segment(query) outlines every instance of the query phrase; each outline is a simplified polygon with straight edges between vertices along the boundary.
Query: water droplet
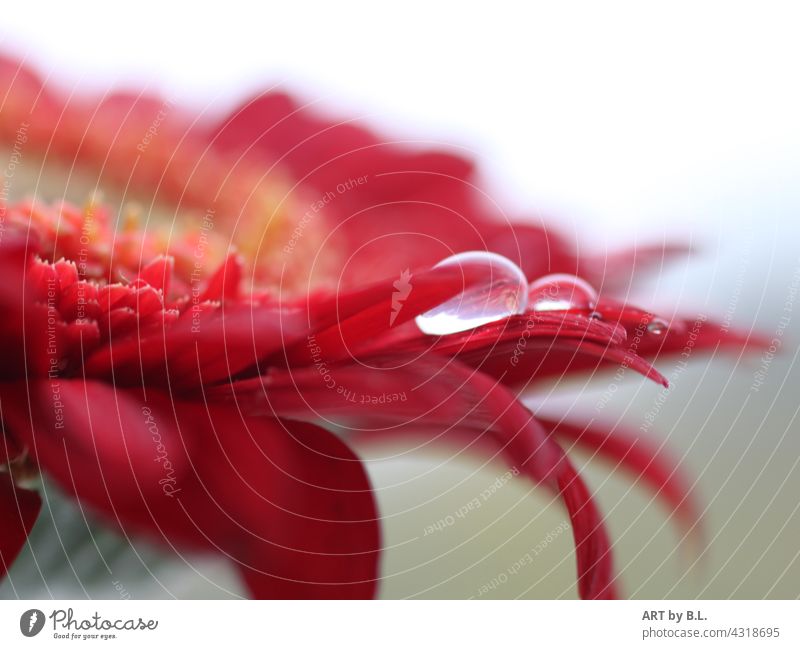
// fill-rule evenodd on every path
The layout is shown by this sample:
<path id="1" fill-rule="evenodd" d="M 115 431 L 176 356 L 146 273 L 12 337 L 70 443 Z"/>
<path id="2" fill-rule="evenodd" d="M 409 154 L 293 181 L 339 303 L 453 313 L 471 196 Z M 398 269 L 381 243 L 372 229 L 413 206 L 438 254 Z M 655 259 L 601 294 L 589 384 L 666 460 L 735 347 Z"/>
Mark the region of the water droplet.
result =
<path id="1" fill-rule="evenodd" d="M 529 310 L 537 312 L 572 310 L 578 309 L 592 311 L 597 303 L 597 293 L 588 282 L 576 276 L 567 274 L 552 274 L 540 278 L 532 282 L 529 288 Z"/>
<path id="2" fill-rule="evenodd" d="M 510 260 L 498 254 L 480 251 L 474 251 L 456 254 L 438 263 L 435 267 L 468 265 L 485 267 L 485 282 L 470 287 L 465 291 L 431 310 L 418 316 L 415 321 L 422 332 L 429 335 L 446 335 L 467 330 L 517 314 L 523 313 L 526 309 L 528 300 L 526 277 L 520 268 Z"/>
<path id="3" fill-rule="evenodd" d="M 657 335 L 662 335 L 667 332 L 669 328 L 669 324 L 664 320 L 659 318 L 655 318 L 647 325 L 647 329 L 650 334 Z"/>

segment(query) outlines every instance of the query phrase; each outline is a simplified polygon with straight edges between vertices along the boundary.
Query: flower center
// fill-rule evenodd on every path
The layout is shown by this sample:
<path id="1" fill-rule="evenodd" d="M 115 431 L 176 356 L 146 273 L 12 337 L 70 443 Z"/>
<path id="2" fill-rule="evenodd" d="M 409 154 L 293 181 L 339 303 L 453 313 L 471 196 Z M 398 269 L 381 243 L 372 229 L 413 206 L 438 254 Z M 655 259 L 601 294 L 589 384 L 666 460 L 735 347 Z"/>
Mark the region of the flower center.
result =
<path id="1" fill-rule="evenodd" d="M 161 254 L 175 257 L 175 275 L 188 284 L 206 279 L 232 251 L 240 253 L 245 263 L 245 290 L 266 290 L 290 299 L 326 284 L 340 262 L 332 245 L 320 253 L 329 230 L 330 218 L 312 210 L 313 200 L 280 172 L 274 171 L 265 176 L 255 174 L 253 169 L 201 177 L 193 175 L 170 178 L 166 168 L 164 186 L 127 188 L 110 169 L 94 173 L 86 164 L 73 167 L 53 158 L 38 157 L 35 151 L 28 151 L 16 164 L 0 197 L 0 208 L 33 195 L 37 199 L 26 204 L 34 226 L 44 237 L 42 255 L 51 262 L 63 257 L 77 264 L 81 276 L 123 282 L 129 275 Z M 59 205 L 53 211 L 48 207 L 63 200 L 86 206 L 81 211 Z M 0 147 L 0 160 L 14 152 Z"/>

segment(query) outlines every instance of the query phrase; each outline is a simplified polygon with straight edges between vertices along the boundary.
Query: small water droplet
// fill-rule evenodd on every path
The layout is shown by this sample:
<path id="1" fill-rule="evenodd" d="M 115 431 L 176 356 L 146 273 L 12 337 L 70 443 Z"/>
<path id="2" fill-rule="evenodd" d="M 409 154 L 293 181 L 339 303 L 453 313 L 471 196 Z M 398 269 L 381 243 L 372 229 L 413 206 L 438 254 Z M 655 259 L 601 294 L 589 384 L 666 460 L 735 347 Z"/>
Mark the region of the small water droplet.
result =
<path id="1" fill-rule="evenodd" d="M 669 325 L 664 319 L 656 318 L 651 320 L 647 327 L 648 333 L 655 335 L 663 335 L 669 329 Z"/>
<path id="2" fill-rule="evenodd" d="M 472 251 L 453 255 L 438 263 L 435 267 L 468 265 L 485 267 L 485 282 L 478 285 L 474 285 L 455 297 L 427 312 L 417 316 L 416 323 L 422 332 L 429 335 L 446 335 L 467 330 L 517 314 L 525 312 L 528 303 L 527 280 L 521 269 L 507 258 L 497 254 L 481 251 Z"/>
<path id="3" fill-rule="evenodd" d="M 552 274 L 540 278 L 531 283 L 529 290 L 529 310 L 536 312 L 558 311 L 579 309 L 590 311 L 594 309 L 597 301 L 597 293 L 589 283 L 577 276 L 566 274 Z"/>

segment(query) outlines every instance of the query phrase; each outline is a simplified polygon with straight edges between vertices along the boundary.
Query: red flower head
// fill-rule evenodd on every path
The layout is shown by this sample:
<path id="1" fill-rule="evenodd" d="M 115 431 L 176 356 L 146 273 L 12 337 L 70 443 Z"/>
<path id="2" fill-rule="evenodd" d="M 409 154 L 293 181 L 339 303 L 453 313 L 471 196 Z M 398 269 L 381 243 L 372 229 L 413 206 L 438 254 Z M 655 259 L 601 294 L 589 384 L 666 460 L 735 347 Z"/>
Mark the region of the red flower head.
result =
<path id="1" fill-rule="evenodd" d="M 363 465 L 346 442 L 420 433 L 502 456 L 517 472 L 559 496 L 571 519 L 577 554 L 578 592 L 585 599 L 616 595 L 611 553 L 602 513 L 561 445 L 583 445 L 630 471 L 661 495 L 687 531 L 696 530 L 698 512 L 662 450 L 622 431 L 538 417 L 518 399 L 542 379 L 622 365 L 666 385 L 649 361 L 665 353 L 748 343 L 705 320 L 665 320 L 612 299 L 636 272 L 682 249 L 657 247 L 621 252 L 613 258 L 581 255 L 557 233 L 524 219 L 507 219 L 475 184 L 472 163 L 452 154 L 405 148 L 352 124 L 329 122 L 281 93 L 263 94 L 211 125 L 154 96 L 126 95 L 68 101 L 25 68 L 6 60 L 0 64 L 5 100 L 0 109 L 0 135 L 13 154 L 3 206 L 0 245 L 3 361 L 0 391 L 3 431 L 0 483 L 0 560 L 7 571 L 37 516 L 41 499 L 24 484 L 40 470 L 112 523 L 179 548 L 214 551 L 231 558 L 255 597 L 368 597 L 379 585 L 380 529 L 373 493 Z M 82 209 L 51 199 L 104 190 L 108 204 L 93 198 Z M 36 190 L 35 199 L 10 202 L 8 196 Z M 349 427 L 346 438 L 329 431 L 328 423 Z"/>

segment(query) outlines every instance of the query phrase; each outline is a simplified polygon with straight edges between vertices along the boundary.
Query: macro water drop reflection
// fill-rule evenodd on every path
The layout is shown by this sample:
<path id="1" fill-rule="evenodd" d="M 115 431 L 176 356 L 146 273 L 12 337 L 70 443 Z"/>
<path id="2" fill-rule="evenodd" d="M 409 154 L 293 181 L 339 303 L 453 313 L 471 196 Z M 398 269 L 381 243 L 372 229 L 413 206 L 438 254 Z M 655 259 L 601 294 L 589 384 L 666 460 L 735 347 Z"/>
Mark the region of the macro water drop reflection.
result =
<path id="1" fill-rule="evenodd" d="M 566 274 L 551 274 L 537 279 L 531 283 L 528 291 L 529 299 L 529 310 L 536 312 L 575 310 L 581 310 L 592 311 L 597 303 L 597 293 L 589 283 L 577 276 Z"/>
<path id="2" fill-rule="evenodd" d="M 528 302 L 528 289 L 527 280 L 521 269 L 507 258 L 497 254 L 481 251 L 472 251 L 453 255 L 438 263 L 435 267 L 468 265 L 482 270 L 485 276 L 485 281 L 469 287 L 465 291 L 416 318 L 416 324 L 423 333 L 430 335 L 446 335 L 467 330 L 517 314 L 525 312 Z"/>
<path id="3" fill-rule="evenodd" d="M 662 335 L 666 333 L 669 327 L 669 323 L 664 320 L 660 318 L 656 318 L 651 320 L 647 326 L 647 331 L 651 334 L 658 336 Z"/>

